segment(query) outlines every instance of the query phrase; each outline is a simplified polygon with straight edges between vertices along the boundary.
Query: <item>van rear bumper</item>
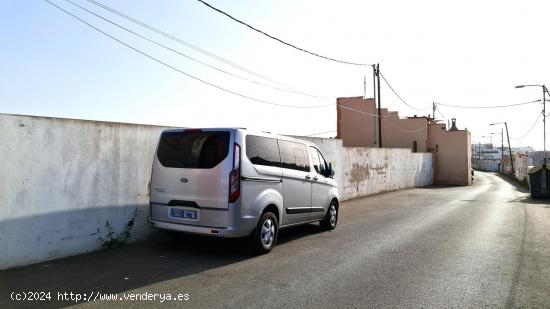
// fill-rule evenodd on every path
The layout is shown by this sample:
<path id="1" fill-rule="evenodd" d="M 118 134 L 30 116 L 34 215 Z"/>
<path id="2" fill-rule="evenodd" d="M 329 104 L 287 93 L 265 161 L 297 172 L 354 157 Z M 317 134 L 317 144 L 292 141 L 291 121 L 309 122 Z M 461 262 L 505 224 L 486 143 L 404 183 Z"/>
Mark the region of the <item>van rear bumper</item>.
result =
<path id="1" fill-rule="evenodd" d="M 250 235 L 253 231 L 249 229 L 240 229 L 228 227 L 228 228 L 213 227 L 201 226 L 196 226 L 177 223 L 173 223 L 162 221 L 154 220 L 149 217 L 148 220 L 150 224 L 154 227 L 159 229 L 179 232 L 196 234 L 205 235 L 228 238 L 244 237 Z"/>

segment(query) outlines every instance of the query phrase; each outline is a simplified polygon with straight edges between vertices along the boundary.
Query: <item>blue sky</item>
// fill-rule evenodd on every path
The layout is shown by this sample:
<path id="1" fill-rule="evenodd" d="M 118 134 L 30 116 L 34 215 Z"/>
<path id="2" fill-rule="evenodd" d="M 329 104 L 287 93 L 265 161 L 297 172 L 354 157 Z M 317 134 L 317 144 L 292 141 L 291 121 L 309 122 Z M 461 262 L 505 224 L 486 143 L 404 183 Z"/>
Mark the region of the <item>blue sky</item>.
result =
<path id="1" fill-rule="evenodd" d="M 547 19 L 550 5 L 542 1 L 362 1 L 293 1 L 211 0 L 212 4 L 268 32 L 311 50 L 334 57 L 360 62 L 380 62 L 384 74 L 407 101 L 418 107 L 430 107 L 432 101 L 463 105 L 494 105 L 515 103 L 539 99 L 541 95 L 538 89 L 513 89 L 517 83 L 550 83 L 550 61 L 547 56 L 550 42 Z M 41 0 L 14 1 L 0 0 L 0 112 L 180 126 L 242 126 L 289 134 L 311 134 L 335 129 L 335 108 L 293 109 L 270 106 L 237 97 L 202 84 L 146 58 L 104 36 Z M 210 10 L 196 1 L 102 1 L 101 2 L 197 46 L 288 85 L 321 96 L 360 96 L 363 92 L 363 76 L 367 76 L 367 95 L 371 97 L 372 73 L 370 69 L 335 64 L 303 54 L 265 38 Z M 283 93 L 234 79 L 139 39 L 61 0 L 52 1 L 118 38 L 188 73 L 237 92 L 267 100 L 297 106 L 326 104 L 328 102 Z M 481 137 L 499 129 L 488 127 L 489 122 L 508 120 L 512 137 L 522 136 L 535 120 L 541 107 L 536 104 L 503 110 L 459 110 L 441 107 L 446 117 L 456 117 L 460 128 L 468 127 L 476 140 L 489 141 Z M 83 0 L 73 0 L 97 13 L 186 54 L 236 74 L 244 73 L 126 21 Z M 401 103 L 388 89 L 383 87 L 383 105 L 399 112 L 402 116 L 432 113 L 414 111 Z M 542 125 L 541 121 L 531 135 L 514 145 L 531 145 L 542 149 Z"/>

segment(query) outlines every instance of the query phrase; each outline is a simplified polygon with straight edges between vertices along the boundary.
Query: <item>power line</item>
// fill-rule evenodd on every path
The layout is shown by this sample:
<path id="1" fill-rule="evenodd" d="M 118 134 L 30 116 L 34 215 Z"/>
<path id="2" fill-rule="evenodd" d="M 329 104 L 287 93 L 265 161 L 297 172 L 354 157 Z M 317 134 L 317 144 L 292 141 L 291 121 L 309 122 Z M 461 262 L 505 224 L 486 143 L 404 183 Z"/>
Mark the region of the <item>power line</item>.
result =
<path id="1" fill-rule="evenodd" d="M 267 81 L 287 88 L 287 90 L 293 90 L 297 92 L 301 92 L 296 89 L 283 83 L 266 76 L 221 57 L 203 49 L 187 42 L 173 35 L 163 31 L 137 19 L 125 14 L 99 2 L 94 0 L 85 0 L 90 3 L 102 8 L 116 15 L 143 27 L 158 34 L 194 50 L 217 60 L 254 76 Z M 331 98 L 329 97 L 320 97 L 323 98 Z"/>
<path id="2" fill-rule="evenodd" d="M 427 126 L 424 126 L 419 129 L 415 130 L 409 130 L 403 129 L 395 125 L 390 123 L 391 126 L 403 132 L 408 133 L 417 133 L 422 131 L 426 129 Z"/>
<path id="3" fill-rule="evenodd" d="M 214 7 L 208 3 L 202 0 L 196 0 L 213 10 L 226 16 L 234 21 L 243 25 L 261 34 L 288 46 L 308 54 L 327 60 L 339 63 L 351 65 L 362 66 L 371 66 L 371 64 L 359 63 L 341 60 L 326 56 L 313 52 L 307 50 L 290 43 L 271 35 L 248 24 L 219 9 Z"/>
<path id="4" fill-rule="evenodd" d="M 46 2 L 97 31 L 106 36 L 144 56 L 169 68 L 177 72 L 187 76 L 200 82 L 228 93 L 254 101 L 277 106 L 291 108 L 316 108 L 332 106 L 335 103 L 311 106 L 299 106 L 283 104 L 273 102 L 248 96 L 222 87 L 201 79 L 185 72 L 163 61 L 156 58 L 109 34 L 94 26 L 82 19 L 48 0 L 43 0 Z M 94 15 L 120 27 L 132 33 L 153 43 L 157 43 L 156 42 L 123 27 L 86 9 L 85 9 L 71 1 L 65 0 L 66 1 L 81 8 Z M 370 116 L 383 118 L 392 117 L 398 118 L 398 116 L 391 114 L 392 115 L 378 116 L 378 115 L 366 112 L 341 105 L 337 105 L 337 107 L 368 115 Z M 157 45 L 163 46 L 175 52 L 179 52 L 172 49 L 159 43 Z M 90 2 L 94 0 L 86 0 Z"/>
<path id="5" fill-rule="evenodd" d="M 431 107 L 420 109 L 413 106 L 406 102 L 394 89 L 390 84 L 382 73 L 381 71 L 380 74 L 382 78 L 387 85 L 391 90 L 399 99 L 401 101 L 406 105 L 412 109 L 419 111 L 423 111 L 428 109 L 431 108 Z M 201 0 L 197 0 L 199 1 Z"/>
<path id="6" fill-rule="evenodd" d="M 379 116 L 376 114 L 374 114 L 359 110 L 355 109 L 343 105 L 339 105 L 338 103 L 337 107 L 349 110 L 363 114 L 369 115 L 370 116 L 384 118 L 393 117 L 398 118 L 398 116 L 392 114 L 383 116 Z"/>
<path id="7" fill-rule="evenodd" d="M 303 109 L 301 108 L 318 108 L 322 107 L 333 106 L 333 103 L 329 104 L 312 106 L 297 106 L 277 103 L 261 99 L 256 98 L 233 91 L 214 84 L 194 76 L 183 71 L 144 52 L 130 45 L 92 25 L 79 17 L 73 14 L 54 3 L 48 0 L 43 0 L 46 2 L 83 23 L 95 30 L 110 38 L 144 56 L 169 68 L 186 76 L 202 83 L 210 86 L 220 90 L 243 98 L 261 103 L 277 106 L 283 107 Z"/>
<path id="8" fill-rule="evenodd" d="M 151 39 L 132 30 L 125 27 L 102 16 L 70 0 L 64 0 L 67 2 L 97 17 L 115 26 L 128 32 L 149 42 L 186 58 L 190 60 L 225 74 L 242 80 L 262 86 L 280 91 L 293 93 L 310 97 L 317 99 L 322 99 L 327 97 L 322 97 L 309 94 L 303 92 L 297 91 L 271 86 L 267 84 L 254 80 L 229 72 L 194 58 L 163 44 Z"/>
<path id="9" fill-rule="evenodd" d="M 542 115 L 542 111 L 538 116 L 537 118 L 530 128 L 524 135 L 519 138 L 514 138 L 510 137 L 510 139 L 515 141 L 519 141 L 525 138 L 534 128 L 543 114 Z"/>
<path id="10" fill-rule="evenodd" d="M 466 106 L 454 105 L 439 103 L 435 103 L 436 105 L 440 105 L 448 107 L 460 108 L 471 109 L 482 109 L 499 108 L 503 108 L 517 106 L 530 104 L 534 103 L 541 102 L 540 98 L 539 100 L 536 100 L 527 102 L 512 104 L 506 105 L 486 106 Z"/>
<path id="11" fill-rule="evenodd" d="M 444 114 L 440 111 L 439 104 L 438 106 L 436 102 L 436 110 L 440 115 L 443 119 L 447 119 L 448 118 L 444 116 Z M 434 118 L 435 120 L 435 116 L 434 114 Z"/>
<path id="12" fill-rule="evenodd" d="M 328 133 L 336 132 L 336 130 L 331 130 L 329 131 L 321 132 L 307 135 L 307 136 L 312 137 L 319 135 L 320 135 Z"/>

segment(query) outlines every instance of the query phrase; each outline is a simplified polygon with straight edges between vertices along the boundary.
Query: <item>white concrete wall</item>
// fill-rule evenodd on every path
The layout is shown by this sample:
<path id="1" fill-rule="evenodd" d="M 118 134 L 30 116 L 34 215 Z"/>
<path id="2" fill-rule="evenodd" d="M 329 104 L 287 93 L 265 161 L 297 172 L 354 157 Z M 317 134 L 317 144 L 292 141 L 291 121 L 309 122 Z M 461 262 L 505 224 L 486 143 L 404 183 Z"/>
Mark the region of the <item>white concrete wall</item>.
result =
<path id="1" fill-rule="evenodd" d="M 0 159 L 1 164 L 0 185 L 0 269 L 42 261 L 100 249 L 103 242 L 98 238 L 106 235 L 105 225 L 108 220 L 116 232 L 120 232 L 131 218 L 135 208 L 139 211 L 132 233 L 131 241 L 147 237 L 152 229 L 145 223 L 148 213 L 148 186 L 154 150 L 162 127 L 139 125 L 24 116 L 0 115 Z"/>
<path id="2" fill-rule="evenodd" d="M 431 153 L 412 153 L 410 149 L 386 148 L 342 147 L 342 140 L 336 139 L 292 136 L 299 139 L 303 139 L 317 144 L 327 160 L 333 164 L 335 171 L 335 177 L 339 186 L 339 190 L 342 200 L 346 200 L 389 191 L 425 186 L 433 184 L 433 159 Z"/>
<path id="3" fill-rule="evenodd" d="M 528 176 L 529 166 L 533 166 L 533 158 L 525 155 L 518 156 L 520 155 L 516 154 L 514 156 L 514 161 L 515 177 L 520 181 L 527 180 Z"/>
<path id="4" fill-rule="evenodd" d="M 106 233 L 105 225 L 108 220 L 117 233 L 122 231 L 137 208 L 138 212 L 130 242 L 151 236 L 153 230 L 147 224 L 150 170 L 159 133 L 166 127 L 0 114 L 0 226 L 0 269 L 39 262 L 100 249 Z M 344 148 L 341 140 L 321 138 L 308 138 L 298 137 L 315 142 L 335 169 L 341 196 L 344 200 L 381 192 L 428 185 L 433 182 L 432 154 L 412 153 L 406 149 Z"/>

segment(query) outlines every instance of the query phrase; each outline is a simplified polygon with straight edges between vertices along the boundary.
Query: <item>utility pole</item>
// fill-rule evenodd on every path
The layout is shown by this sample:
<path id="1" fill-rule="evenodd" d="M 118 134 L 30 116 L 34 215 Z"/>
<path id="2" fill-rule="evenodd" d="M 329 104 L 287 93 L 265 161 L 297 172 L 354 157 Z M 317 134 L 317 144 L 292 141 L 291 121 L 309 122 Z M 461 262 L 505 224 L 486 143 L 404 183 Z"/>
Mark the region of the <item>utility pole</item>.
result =
<path id="1" fill-rule="evenodd" d="M 436 111 L 436 105 L 434 101 L 433 103 L 433 107 L 432 105 L 433 109 L 433 117 L 432 117 L 434 120 L 435 122 L 435 119 L 436 115 L 435 117 Z"/>
<path id="2" fill-rule="evenodd" d="M 504 122 L 506 130 L 508 143 L 509 149 L 510 160 L 512 172 L 513 175 L 515 175 L 515 171 L 513 161 L 512 152 L 510 144 L 509 132 L 508 131 L 507 122 Z"/>
<path id="3" fill-rule="evenodd" d="M 546 161 L 547 157 L 546 152 L 546 120 L 545 103 L 546 87 L 543 83 L 542 87 L 543 93 L 543 120 L 544 132 L 543 136 L 544 140 L 543 145 L 544 150 L 543 159 L 542 170 L 541 187 L 541 191 L 542 195 L 546 195 L 547 191 L 547 182 Z"/>
<path id="4" fill-rule="evenodd" d="M 542 168 L 541 189 L 541 193 L 544 197 L 547 192 L 546 180 L 547 174 L 547 170 L 546 163 L 547 159 L 546 148 L 546 114 L 545 109 L 546 94 L 548 90 L 544 84 L 533 84 L 529 85 L 519 85 L 514 88 L 535 87 L 541 87 L 543 92 L 543 101 L 542 99 L 543 107 L 543 130 L 544 128 L 543 137 L 544 138 L 543 145 L 544 149 L 543 150 L 543 161 Z"/>
<path id="5" fill-rule="evenodd" d="M 380 81 L 380 73 L 379 64 L 376 65 L 377 86 L 377 90 L 378 97 L 377 95 L 378 110 L 378 114 L 377 112 L 378 118 L 378 135 L 379 143 L 377 147 L 382 148 L 383 143 L 382 138 L 382 123 L 381 106 L 381 102 Z"/>
<path id="6" fill-rule="evenodd" d="M 501 163 L 500 170 L 501 168 L 501 173 L 503 173 L 503 156 L 504 148 L 503 131 L 504 130 L 501 126 Z"/>
<path id="7" fill-rule="evenodd" d="M 372 107 L 373 115 L 376 109 L 376 102 L 378 102 L 378 100 L 376 94 L 376 65 L 372 64 L 372 89 L 374 101 L 373 104 L 373 109 Z M 378 125 L 378 117 L 374 116 L 371 117 L 374 118 L 374 140 L 375 142 L 378 147 L 379 143 L 376 139 L 377 134 L 376 133 L 376 128 Z"/>
<path id="8" fill-rule="evenodd" d="M 546 151 L 546 122 L 545 103 L 545 96 L 547 89 L 545 85 L 542 85 L 543 91 L 543 119 L 544 133 L 543 137 L 544 139 L 543 148 L 544 146 L 543 165 L 543 170 L 547 169 L 546 168 L 546 162 L 547 158 Z M 545 172 L 542 174 L 546 174 Z"/>

